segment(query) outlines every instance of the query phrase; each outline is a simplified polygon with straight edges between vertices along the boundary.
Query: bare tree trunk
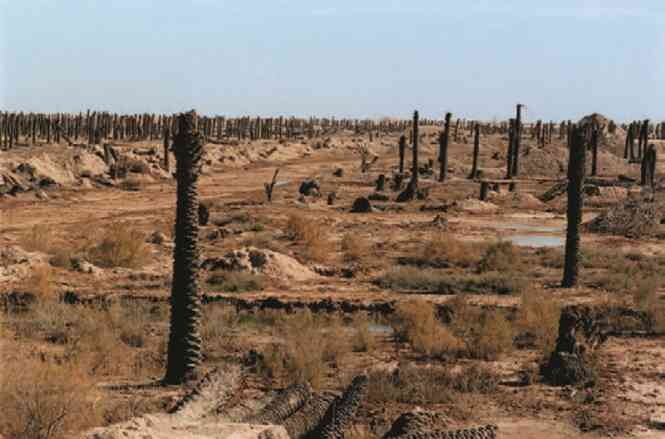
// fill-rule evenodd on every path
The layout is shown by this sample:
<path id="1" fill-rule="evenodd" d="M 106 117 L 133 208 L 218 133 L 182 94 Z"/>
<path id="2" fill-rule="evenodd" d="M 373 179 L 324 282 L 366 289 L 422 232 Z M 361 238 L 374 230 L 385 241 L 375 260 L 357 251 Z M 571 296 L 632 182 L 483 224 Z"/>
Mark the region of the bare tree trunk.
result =
<path id="1" fill-rule="evenodd" d="M 585 165 L 586 151 L 584 134 L 582 128 L 578 127 L 573 127 L 571 134 L 571 141 L 569 154 L 568 173 L 568 183 L 567 194 L 568 198 L 567 213 L 567 229 L 565 251 L 565 259 L 564 272 L 562 284 L 563 288 L 569 288 L 574 287 L 577 283 L 579 270 L 580 228 L 582 218 L 583 198 L 583 189 L 585 173 Z"/>
<path id="2" fill-rule="evenodd" d="M 199 252 L 197 243 L 199 223 L 198 218 L 198 209 L 199 205 L 197 183 L 203 149 L 202 137 L 197 130 L 197 117 L 195 111 L 180 115 L 178 119 L 178 132 L 174 139 L 174 152 L 176 156 L 177 200 L 172 290 L 170 299 L 171 307 L 170 329 L 166 370 L 164 381 L 168 384 L 180 384 L 195 377 L 201 361 L 201 337 L 199 333 L 201 314 L 201 299 L 198 287 Z"/>

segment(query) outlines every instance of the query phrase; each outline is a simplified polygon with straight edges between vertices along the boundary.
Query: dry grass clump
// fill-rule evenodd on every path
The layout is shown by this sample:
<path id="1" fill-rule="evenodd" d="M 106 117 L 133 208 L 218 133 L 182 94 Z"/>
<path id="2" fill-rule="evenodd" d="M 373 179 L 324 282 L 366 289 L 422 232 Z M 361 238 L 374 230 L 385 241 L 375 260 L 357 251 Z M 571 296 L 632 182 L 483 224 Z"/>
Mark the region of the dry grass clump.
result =
<path id="1" fill-rule="evenodd" d="M 478 270 L 480 273 L 493 272 L 511 272 L 520 270 L 522 265 L 521 257 L 519 248 L 508 241 L 500 241 L 488 246 L 478 264 Z"/>
<path id="2" fill-rule="evenodd" d="M 516 323 L 518 329 L 528 335 L 532 341 L 530 344 L 544 354 L 552 353 L 558 334 L 559 320 L 561 307 L 551 296 L 541 291 L 530 291 L 521 295 L 521 304 Z"/>
<path id="3" fill-rule="evenodd" d="M 369 259 L 373 254 L 372 243 L 362 235 L 347 233 L 343 235 L 341 242 L 341 246 L 344 262 L 361 263 Z"/>
<path id="4" fill-rule="evenodd" d="M 474 243 L 468 243 L 456 239 L 450 234 L 446 232 L 439 232 L 431 234 L 426 240 L 424 246 L 420 247 L 417 253 L 413 258 L 415 262 L 422 266 L 439 267 L 457 266 L 462 267 L 471 267 L 478 263 L 482 253 L 483 244 Z"/>
<path id="5" fill-rule="evenodd" d="M 163 313 L 157 313 L 145 305 L 133 304 L 129 306 L 114 305 L 108 308 L 74 305 L 69 305 L 53 300 L 42 299 L 35 302 L 27 312 L 9 316 L 7 323 L 19 339 L 43 341 L 63 347 L 57 354 L 58 361 L 75 361 L 83 365 L 90 374 L 100 376 L 125 374 L 130 371 L 137 375 L 145 376 L 160 368 L 163 360 L 159 351 L 161 347 L 151 336 L 150 324 L 164 320 Z"/>
<path id="6" fill-rule="evenodd" d="M 143 233 L 133 229 L 126 223 L 116 222 L 108 225 L 103 229 L 101 238 L 99 242 L 88 242 L 85 246 L 84 252 L 88 260 L 95 265 L 102 267 L 115 267 L 138 268 L 145 264 L 150 259 L 150 251 L 145 242 L 145 237 Z"/>
<path id="7" fill-rule="evenodd" d="M 337 364 L 340 356 L 349 351 L 350 346 L 346 337 L 339 317 L 314 316 L 308 309 L 282 318 L 276 325 L 277 334 L 283 338 L 283 343 L 272 345 L 263 352 L 264 371 L 271 377 L 283 376 L 290 383 L 303 382 L 307 381 L 315 388 L 321 387 L 328 373 L 331 364 Z"/>
<path id="8" fill-rule="evenodd" d="M 421 269 L 417 267 L 401 266 L 388 270 L 375 280 L 376 284 L 384 288 L 398 291 L 415 292 L 425 292 L 435 294 L 455 294 L 464 293 L 487 294 L 511 294 L 520 293 L 527 285 L 527 279 L 513 272 L 500 272 L 496 271 L 483 273 L 465 273 L 459 274 L 439 269 Z"/>
<path id="9" fill-rule="evenodd" d="M 371 322 L 369 318 L 366 314 L 362 313 L 354 316 L 353 322 L 354 334 L 352 340 L 352 347 L 355 352 L 371 352 L 376 346 L 376 339 L 374 335 L 371 331 Z"/>
<path id="10" fill-rule="evenodd" d="M 53 242 L 50 229 L 45 225 L 39 224 L 32 227 L 27 234 L 20 237 L 19 244 L 22 248 L 28 251 L 37 251 L 47 253 L 51 250 L 52 242 Z"/>
<path id="11" fill-rule="evenodd" d="M 658 288 L 663 282 L 654 283 L 653 279 L 646 279 L 632 292 L 634 304 L 647 313 L 649 321 L 650 330 L 660 333 L 665 332 L 665 304 L 658 296 Z"/>
<path id="12" fill-rule="evenodd" d="M 37 265 L 31 269 L 28 277 L 23 280 L 19 288 L 21 291 L 34 294 L 37 298 L 47 298 L 52 295 L 54 290 L 53 269 L 47 265 Z"/>
<path id="13" fill-rule="evenodd" d="M 234 307 L 209 304 L 204 307 L 202 320 L 201 335 L 206 356 L 210 358 L 218 358 L 232 342 L 232 332 L 239 321 L 239 316 Z"/>
<path id="14" fill-rule="evenodd" d="M 429 356 L 441 357 L 447 355 L 456 355 L 463 347 L 463 342 L 438 320 L 435 305 L 421 300 L 415 300 L 398 304 L 395 311 L 395 320 L 394 325 L 396 336 L 401 339 L 408 342 L 416 352 Z"/>
<path id="15" fill-rule="evenodd" d="M 286 233 L 289 239 L 302 241 L 305 247 L 304 252 L 306 257 L 317 262 L 327 262 L 334 252 L 334 246 L 323 224 L 314 219 L 305 216 L 301 214 L 292 214 L 288 219 L 286 229 Z"/>
<path id="16" fill-rule="evenodd" d="M 252 291 L 258 291 L 263 290 L 265 281 L 264 277 L 260 275 L 247 272 L 229 271 L 219 271 L 211 274 L 207 281 L 210 289 L 219 290 L 232 293 L 238 293 Z"/>
<path id="17" fill-rule="evenodd" d="M 370 382 L 368 398 L 371 402 L 384 405 L 388 403 L 395 403 L 424 405 L 453 403 L 460 404 L 465 400 L 461 396 L 465 394 L 490 394 L 496 391 L 499 380 L 496 374 L 488 367 L 476 365 L 453 367 L 419 367 L 412 365 L 400 364 L 395 373 L 389 374 L 379 372 L 370 375 Z M 458 408 L 464 410 L 463 406 Z"/>
<path id="18" fill-rule="evenodd" d="M 8 438 L 23 438 L 54 439 L 73 437 L 74 433 L 93 427 L 100 422 L 100 415 L 95 406 L 97 396 L 95 387 L 81 364 L 74 362 L 66 362 L 62 364 L 49 363 L 34 359 L 24 359 L 10 362 L 3 366 L 3 371 L 0 375 L 0 405 L 2 412 L 0 419 L 0 434 Z"/>
<path id="19" fill-rule="evenodd" d="M 473 358 L 488 360 L 495 360 L 502 354 L 510 351 L 513 347 L 513 329 L 511 324 L 500 310 L 494 309 L 485 309 L 467 304 L 464 299 L 460 298 L 452 302 L 453 312 L 453 319 L 451 324 L 452 332 L 464 342 L 464 355 Z"/>

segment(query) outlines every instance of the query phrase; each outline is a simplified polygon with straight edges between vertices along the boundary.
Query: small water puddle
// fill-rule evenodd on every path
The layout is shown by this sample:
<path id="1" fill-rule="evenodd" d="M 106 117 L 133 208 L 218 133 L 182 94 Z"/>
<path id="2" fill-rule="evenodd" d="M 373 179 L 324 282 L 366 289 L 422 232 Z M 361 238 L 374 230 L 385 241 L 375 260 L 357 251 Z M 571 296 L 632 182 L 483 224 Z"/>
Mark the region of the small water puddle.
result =
<path id="1" fill-rule="evenodd" d="M 385 334 L 389 335 L 393 333 L 395 331 L 394 330 L 391 326 L 383 324 L 377 323 L 370 323 L 368 326 L 370 332 L 376 334 Z"/>
<path id="2" fill-rule="evenodd" d="M 565 241 L 564 237 L 548 235 L 525 234 L 521 235 L 512 235 L 505 238 L 507 240 L 518 246 L 529 247 L 544 248 L 561 247 L 564 245 Z"/>

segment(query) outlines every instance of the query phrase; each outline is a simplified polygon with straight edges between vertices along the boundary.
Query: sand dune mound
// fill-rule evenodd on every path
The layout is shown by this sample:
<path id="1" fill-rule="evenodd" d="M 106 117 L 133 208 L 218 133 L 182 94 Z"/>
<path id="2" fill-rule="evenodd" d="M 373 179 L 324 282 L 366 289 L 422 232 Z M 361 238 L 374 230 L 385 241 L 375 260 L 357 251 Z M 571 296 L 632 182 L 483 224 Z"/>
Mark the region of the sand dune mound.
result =
<path id="1" fill-rule="evenodd" d="M 202 268 L 209 270 L 217 270 L 249 272 L 255 274 L 261 274 L 276 279 L 298 281 L 305 281 L 319 277 L 316 273 L 290 256 L 286 255 L 266 249 L 260 249 L 253 247 L 246 247 L 227 253 L 224 257 L 218 258 L 210 258 L 202 262 Z"/>

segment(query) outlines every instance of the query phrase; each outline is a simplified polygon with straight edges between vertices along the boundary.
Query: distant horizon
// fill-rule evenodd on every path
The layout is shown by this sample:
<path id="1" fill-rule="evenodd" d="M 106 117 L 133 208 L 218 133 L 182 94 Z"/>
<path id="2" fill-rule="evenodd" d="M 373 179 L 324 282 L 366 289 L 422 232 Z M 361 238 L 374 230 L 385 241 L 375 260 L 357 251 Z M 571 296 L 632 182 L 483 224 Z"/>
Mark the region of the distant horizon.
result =
<path id="1" fill-rule="evenodd" d="M 627 5 L 617 0 L 561 0 L 554 6 L 526 0 L 508 0 L 497 6 L 492 0 L 475 0 L 462 5 L 448 0 L 367 0 L 363 1 L 277 0 L 272 2 L 217 0 L 130 0 L 102 1 L 0 0 L 0 111 L 80 113 L 91 110 L 130 114 L 150 113 L 173 114 L 193 108 L 206 115 L 270 117 L 278 116 L 380 119 L 385 117 L 408 119 L 416 108 L 423 118 L 440 120 L 450 110 L 455 118 L 488 121 L 512 118 L 516 102 L 526 103 L 525 122 L 575 120 L 595 112 L 619 122 L 647 119 L 665 121 L 665 4 L 655 0 L 636 0 Z"/>

